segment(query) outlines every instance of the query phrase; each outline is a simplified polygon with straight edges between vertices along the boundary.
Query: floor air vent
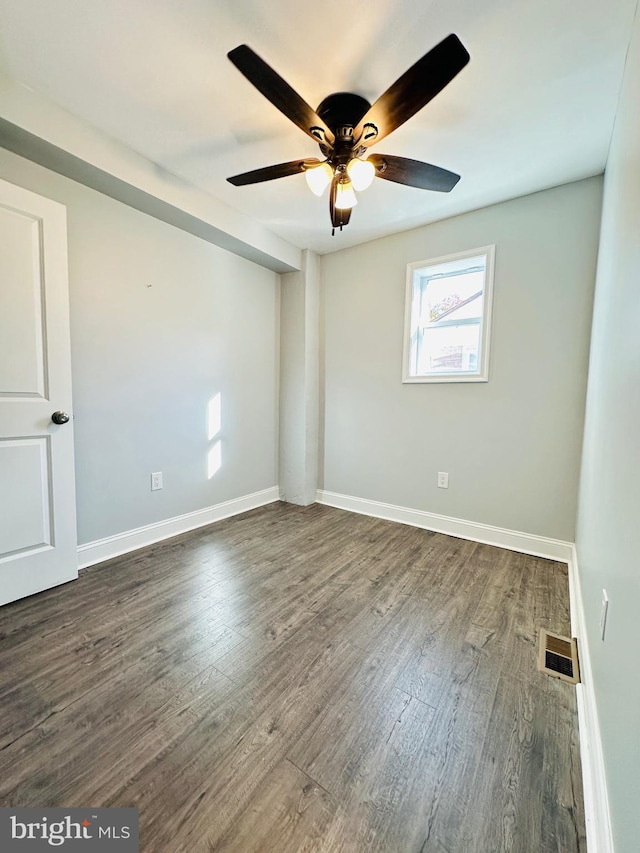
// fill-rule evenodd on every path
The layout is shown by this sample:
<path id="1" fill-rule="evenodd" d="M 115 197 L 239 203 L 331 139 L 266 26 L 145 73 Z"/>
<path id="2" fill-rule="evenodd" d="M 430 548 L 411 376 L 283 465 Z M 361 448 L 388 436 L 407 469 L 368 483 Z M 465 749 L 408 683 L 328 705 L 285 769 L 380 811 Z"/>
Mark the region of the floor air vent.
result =
<path id="1" fill-rule="evenodd" d="M 569 638 L 541 629 L 540 634 L 540 643 L 538 661 L 538 667 L 541 671 L 570 683 L 574 684 L 580 681 L 577 648 L 577 640 Z"/>

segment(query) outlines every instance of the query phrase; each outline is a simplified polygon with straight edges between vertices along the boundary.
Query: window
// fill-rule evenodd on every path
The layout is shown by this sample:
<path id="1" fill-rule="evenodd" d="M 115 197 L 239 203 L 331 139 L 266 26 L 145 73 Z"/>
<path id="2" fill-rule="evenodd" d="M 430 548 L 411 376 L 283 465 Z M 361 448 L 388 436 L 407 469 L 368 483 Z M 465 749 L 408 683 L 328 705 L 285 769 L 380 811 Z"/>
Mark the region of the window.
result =
<path id="1" fill-rule="evenodd" d="M 493 273 L 494 245 L 449 256 L 408 264 L 407 274 L 403 382 L 455 382 L 488 381 L 489 338 Z"/>

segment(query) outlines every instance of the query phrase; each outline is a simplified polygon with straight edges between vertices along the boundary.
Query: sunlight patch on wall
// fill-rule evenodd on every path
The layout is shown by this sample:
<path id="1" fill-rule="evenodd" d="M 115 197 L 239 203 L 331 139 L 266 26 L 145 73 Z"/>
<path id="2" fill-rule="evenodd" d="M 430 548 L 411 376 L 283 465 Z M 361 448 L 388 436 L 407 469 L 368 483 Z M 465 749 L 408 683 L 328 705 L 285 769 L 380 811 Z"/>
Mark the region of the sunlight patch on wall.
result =
<path id="1" fill-rule="evenodd" d="M 213 441 L 221 431 L 222 423 L 221 392 L 218 392 L 215 396 L 210 399 L 207 408 L 207 430 L 209 442 Z M 220 438 L 210 448 L 207 455 L 207 465 L 208 479 L 210 479 L 215 475 L 222 465 L 222 443 Z"/>
<path id="2" fill-rule="evenodd" d="M 215 475 L 222 465 L 221 442 L 219 439 L 208 452 L 208 479 L 211 479 Z"/>
<path id="3" fill-rule="evenodd" d="M 208 437 L 209 441 L 213 440 L 220 431 L 221 427 L 221 394 L 217 393 L 208 403 L 208 415 L 207 419 L 208 423 Z"/>

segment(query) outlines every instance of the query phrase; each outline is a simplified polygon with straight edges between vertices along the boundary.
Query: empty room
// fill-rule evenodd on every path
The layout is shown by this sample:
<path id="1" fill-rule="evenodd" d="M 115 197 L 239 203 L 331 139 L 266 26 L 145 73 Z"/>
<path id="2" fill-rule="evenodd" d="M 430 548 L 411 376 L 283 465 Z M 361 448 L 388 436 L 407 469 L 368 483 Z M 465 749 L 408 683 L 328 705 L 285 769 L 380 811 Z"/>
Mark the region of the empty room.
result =
<path id="1" fill-rule="evenodd" d="M 155 0 L 0 0 L 0 850 L 68 849 L 155 853 L 637 853 L 640 834 L 640 631 L 640 437 L 640 116 L 640 18 L 637 0 L 468 4 L 392 0 L 356 5 Z"/>

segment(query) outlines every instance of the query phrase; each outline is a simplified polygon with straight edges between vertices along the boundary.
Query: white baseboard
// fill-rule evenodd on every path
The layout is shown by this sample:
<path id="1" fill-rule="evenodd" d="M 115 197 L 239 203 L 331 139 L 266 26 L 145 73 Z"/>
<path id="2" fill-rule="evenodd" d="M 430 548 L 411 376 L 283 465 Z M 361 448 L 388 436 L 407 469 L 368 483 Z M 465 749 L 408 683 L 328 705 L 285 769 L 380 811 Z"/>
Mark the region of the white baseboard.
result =
<path id="1" fill-rule="evenodd" d="M 79 569 L 83 569 L 95 564 L 180 534 L 279 500 L 279 487 L 273 487 L 268 489 L 230 500 L 199 510 L 134 529 L 99 540 L 78 546 Z"/>
<path id="2" fill-rule="evenodd" d="M 584 609 L 578 567 L 577 553 L 574 545 L 569 567 L 569 581 L 572 635 L 578 639 L 581 683 L 576 685 L 580 738 L 587 845 L 588 853 L 614 853 L 603 754 L 591 666 Z"/>
<path id="3" fill-rule="evenodd" d="M 432 513 L 361 498 L 321 490 L 316 494 L 319 503 L 362 514 L 402 523 L 445 534 L 486 544 L 494 545 L 515 551 L 569 563 L 572 555 L 572 543 L 543 537 Z"/>

